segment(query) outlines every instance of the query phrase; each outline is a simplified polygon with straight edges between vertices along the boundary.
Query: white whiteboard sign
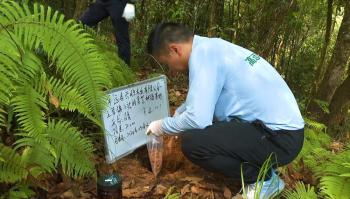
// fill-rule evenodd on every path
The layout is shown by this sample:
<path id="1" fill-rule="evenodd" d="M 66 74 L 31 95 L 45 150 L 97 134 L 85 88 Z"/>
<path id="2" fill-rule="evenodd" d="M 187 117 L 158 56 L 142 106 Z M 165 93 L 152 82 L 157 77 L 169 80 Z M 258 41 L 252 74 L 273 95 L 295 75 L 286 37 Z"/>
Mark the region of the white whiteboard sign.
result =
<path id="1" fill-rule="evenodd" d="M 146 144 L 147 137 L 145 132 L 149 124 L 153 121 L 169 116 L 169 108 L 166 76 L 162 75 L 162 76 L 122 87 L 114 89 L 108 94 L 109 96 L 108 105 L 102 115 L 105 130 L 106 150 L 106 157 L 107 163 L 111 163 L 129 154 L 142 145 Z"/>

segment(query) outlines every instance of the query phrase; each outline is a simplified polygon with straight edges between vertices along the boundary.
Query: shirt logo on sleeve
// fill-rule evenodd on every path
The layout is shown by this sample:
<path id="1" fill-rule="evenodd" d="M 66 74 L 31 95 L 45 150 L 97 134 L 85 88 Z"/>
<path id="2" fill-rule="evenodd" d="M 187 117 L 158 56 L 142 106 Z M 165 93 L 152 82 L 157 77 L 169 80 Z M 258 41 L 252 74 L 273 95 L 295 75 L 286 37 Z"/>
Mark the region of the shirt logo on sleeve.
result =
<path id="1" fill-rule="evenodd" d="M 249 65 L 254 66 L 255 63 L 259 60 L 260 60 L 260 56 L 256 55 L 258 54 L 253 53 L 247 57 L 246 58 L 245 60 Z"/>

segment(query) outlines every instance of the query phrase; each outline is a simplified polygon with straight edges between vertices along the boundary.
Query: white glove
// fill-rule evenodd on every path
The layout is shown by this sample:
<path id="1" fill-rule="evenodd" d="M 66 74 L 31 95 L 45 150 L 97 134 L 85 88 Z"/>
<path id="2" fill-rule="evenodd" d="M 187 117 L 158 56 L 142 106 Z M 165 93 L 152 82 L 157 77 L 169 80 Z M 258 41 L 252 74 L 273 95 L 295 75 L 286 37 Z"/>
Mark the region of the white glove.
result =
<path id="1" fill-rule="evenodd" d="M 161 119 L 162 120 L 158 120 L 151 122 L 146 131 L 146 134 L 149 135 L 151 133 L 157 136 L 160 136 L 164 134 L 162 130 L 162 126 L 163 120 Z"/>
<path id="2" fill-rule="evenodd" d="M 124 9 L 122 16 L 123 17 L 129 22 L 132 21 L 132 20 L 135 16 L 135 6 L 133 4 L 127 3 Z"/>

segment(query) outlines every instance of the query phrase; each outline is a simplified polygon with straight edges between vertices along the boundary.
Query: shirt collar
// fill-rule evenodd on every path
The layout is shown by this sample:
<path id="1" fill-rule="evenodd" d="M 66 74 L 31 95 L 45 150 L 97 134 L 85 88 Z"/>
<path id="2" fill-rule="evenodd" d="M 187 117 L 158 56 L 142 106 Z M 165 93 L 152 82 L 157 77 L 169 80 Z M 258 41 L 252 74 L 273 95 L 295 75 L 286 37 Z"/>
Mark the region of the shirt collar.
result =
<path id="1" fill-rule="evenodd" d="M 200 41 L 204 38 L 198 35 L 194 35 L 192 46 L 192 51 L 195 47 L 196 49 L 196 47 L 200 42 Z"/>

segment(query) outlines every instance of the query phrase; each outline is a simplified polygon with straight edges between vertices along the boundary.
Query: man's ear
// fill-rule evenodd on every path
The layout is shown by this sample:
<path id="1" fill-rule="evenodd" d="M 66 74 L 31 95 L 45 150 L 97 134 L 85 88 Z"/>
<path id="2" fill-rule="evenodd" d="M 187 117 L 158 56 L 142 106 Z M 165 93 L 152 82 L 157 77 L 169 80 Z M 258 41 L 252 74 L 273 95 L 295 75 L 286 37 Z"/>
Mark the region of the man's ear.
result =
<path id="1" fill-rule="evenodd" d="M 170 46 L 169 47 L 170 51 L 175 53 L 180 56 L 182 55 L 182 49 L 181 45 L 180 45 L 176 43 L 172 43 L 168 45 Z"/>

